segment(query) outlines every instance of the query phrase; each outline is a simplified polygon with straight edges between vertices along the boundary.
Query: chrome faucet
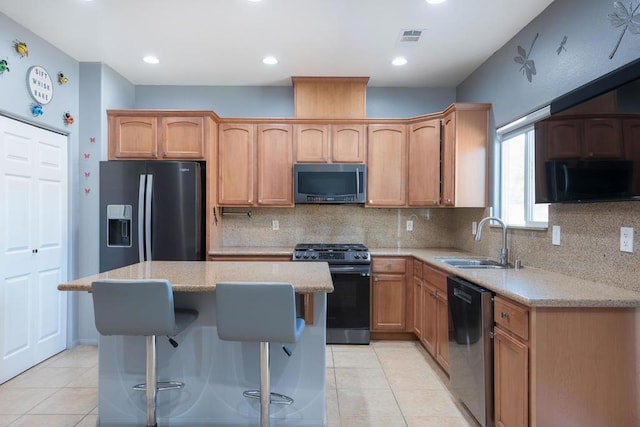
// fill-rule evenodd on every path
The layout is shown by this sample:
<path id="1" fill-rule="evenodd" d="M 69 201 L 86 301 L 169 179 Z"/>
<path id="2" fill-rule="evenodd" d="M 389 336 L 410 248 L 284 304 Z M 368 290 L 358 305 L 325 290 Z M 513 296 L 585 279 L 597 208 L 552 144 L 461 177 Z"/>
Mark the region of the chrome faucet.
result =
<path id="1" fill-rule="evenodd" d="M 506 223 L 499 218 L 495 217 L 487 217 L 482 219 L 478 225 L 477 230 L 475 237 L 475 241 L 480 241 L 483 227 L 484 223 L 488 221 L 496 221 L 501 225 L 502 229 L 502 248 L 500 252 L 500 263 L 505 266 L 509 265 L 508 264 L 507 233 L 506 235 L 507 228 Z"/>

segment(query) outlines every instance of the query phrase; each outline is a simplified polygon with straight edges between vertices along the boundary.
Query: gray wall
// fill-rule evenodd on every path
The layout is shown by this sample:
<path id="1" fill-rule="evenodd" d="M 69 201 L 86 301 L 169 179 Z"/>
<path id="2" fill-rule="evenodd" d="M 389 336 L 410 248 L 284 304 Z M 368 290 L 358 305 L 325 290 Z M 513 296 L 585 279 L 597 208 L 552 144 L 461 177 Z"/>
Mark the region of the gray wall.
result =
<path id="1" fill-rule="evenodd" d="M 609 57 L 621 33 L 621 29 L 615 28 L 610 24 L 608 15 L 614 12 L 613 1 L 591 0 L 556 0 L 543 12 L 485 62 L 457 87 L 457 102 L 489 102 L 493 104 L 493 112 L 496 125 L 501 126 L 549 103 L 553 99 L 633 60 L 640 56 L 640 35 L 627 31 L 613 59 Z M 522 46 L 530 54 L 529 59 L 534 60 L 536 72 L 530 83 L 520 70 L 521 65 L 513 61 L 518 55 L 517 45 Z M 557 52 L 563 37 L 567 36 L 566 51 Z M 537 32 L 539 35 L 531 52 L 530 47 Z"/>
<path id="2" fill-rule="evenodd" d="M 99 63 L 80 63 L 80 83 L 79 104 L 84 116 L 80 124 L 79 161 L 80 196 L 78 200 L 78 220 L 74 225 L 77 229 L 78 238 L 74 245 L 78 259 L 77 278 L 98 273 L 99 266 L 99 162 L 108 158 L 108 131 L 106 109 L 134 108 L 135 87 L 106 65 Z M 77 301 L 76 323 L 78 328 L 75 340 L 81 344 L 97 344 L 98 335 L 94 325 L 92 300 L 90 295 L 86 293 L 73 294 Z M 89 193 L 84 192 L 89 189 Z"/>
<path id="3" fill-rule="evenodd" d="M 294 117 L 294 92 L 292 87 L 276 86 L 272 87 L 202 86 L 136 86 L 134 108 L 147 109 L 192 109 L 213 110 L 221 117 Z M 441 111 L 455 101 L 455 88 L 400 88 L 368 87 L 367 92 L 367 118 L 403 118 Z"/>
<path id="4" fill-rule="evenodd" d="M 621 33 L 621 29 L 613 28 L 607 15 L 614 12 L 613 1 L 591 0 L 557 0 L 468 77 L 457 89 L 457 100 L 463 102 L 489 102 L 493 104 L 493 118 L 498 127 L 549 103 L 553 99 L 629 62 L 638 58 L 640 51 L 640 35 L 627 31 L 613 59 L 609 57 Z M 509 244 L 512 257 L 521 259 L 525 266 L 533 266 L 611 285 L 640 291 L 637 275 L 640 253 L 637 248 L 633 254 L 619 252 L 619 232 L 621 226 L 640 227 L 640 205 L 636 202 L 566 205 L 562 204 L 551 205 L 548 226 L 559 225 L 562 231 L 561 246 L 551 246 L 551 231 L 509 230 Z M 482 243 L 475 242 L 468 231 L 472 221 L 478 221 L 489 213 L 489 209 L 455 209 L 453 246 L 483 255 L 495 257 L 500 246 L 500 234 L 497 230 L 483 235 Z M 516 46 L 520 45 L 528 52 L 537 32 L 539 35 L 529 58 L 535 61 L 536 74 L 529 83 L 513 58 L 519 55 Z M 566 51 L 556 52 L 566 34 Z"/>

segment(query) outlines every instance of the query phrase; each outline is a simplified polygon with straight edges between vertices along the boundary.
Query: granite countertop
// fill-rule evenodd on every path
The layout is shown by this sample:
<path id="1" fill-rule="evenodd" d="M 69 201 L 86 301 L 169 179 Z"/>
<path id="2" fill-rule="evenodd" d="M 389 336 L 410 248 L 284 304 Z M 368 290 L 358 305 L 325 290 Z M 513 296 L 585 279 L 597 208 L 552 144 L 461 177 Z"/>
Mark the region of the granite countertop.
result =
<path id="1" fill-rule="evenodd" d="M 446 257 L 481 257 L 481 256 L 454 249 L 441 248 L 431 249 L 403 248 L 369 248 L 372 256 L 412 256 L 449 274 L 464 278 L 497 293 L 531 307 L 640 307 L 640 293 L 624 289 L 527 266 L 520 269 L 459 269 L 443 263 L 437 258 Z M 210 251 L 209 254 L 239 255 L 277 255 L 292 254 L 293 247 L 227 247 Z"/>
<path id="2" fill-rule="evenodd" d="M 277 282 L 289 282 L 293 284 L 296 292 L 301 293 L 333 292 L 333 284 L 327 262 L 225 262 L 203 261 L 148 261 L 90 276 L 59 285 L 57 289 L 65 291 L 90 291 L 92 281 L 106 279 L 131 279 L 135 280 L 154 279 L 168 279 L 172 284 L 173 290 L 177 292 L 214 292 L 216 283 L 227 281 L 231 282 L 252 281 Z"/>

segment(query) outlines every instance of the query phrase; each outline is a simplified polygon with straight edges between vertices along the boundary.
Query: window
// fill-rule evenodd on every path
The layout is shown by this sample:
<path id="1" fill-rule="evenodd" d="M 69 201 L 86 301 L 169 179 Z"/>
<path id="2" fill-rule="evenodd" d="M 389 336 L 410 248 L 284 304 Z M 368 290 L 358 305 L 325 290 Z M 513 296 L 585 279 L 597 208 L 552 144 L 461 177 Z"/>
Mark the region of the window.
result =
<path id="1" fill-rule="evenodd" d="M 498 130 L 498 144 L 496 153 L 499 157 L 499 162 L 496 162 L 497 189 L 499 194 L 497 206 L 500 216 L 509 226 L 543 228 L 548 226 L 548 204 L 535 204 L 535 134 L 533 122 L 549 115 L 547 107 L 499 129 Z"/>

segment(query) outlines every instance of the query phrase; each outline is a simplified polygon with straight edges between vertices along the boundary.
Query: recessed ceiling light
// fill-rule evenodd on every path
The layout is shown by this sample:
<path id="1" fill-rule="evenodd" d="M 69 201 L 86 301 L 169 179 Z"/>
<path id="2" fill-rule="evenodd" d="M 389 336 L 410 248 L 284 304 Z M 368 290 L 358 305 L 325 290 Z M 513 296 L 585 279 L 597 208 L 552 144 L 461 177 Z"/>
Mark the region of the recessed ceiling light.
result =
<path id="1" fill-rule="evenodd" d="M 143 61 L 149 64 L 157 64 L 159 63 L 159 59 L 156 57 L 152 55 L 148 55 L 143 58 Z"/>
<path id="2" fill-rule="evenodd" d="M 392 64 L 396 66 L 400 66 L 408 64 L 406 63 L 408 62 L 406 58 L 402 57 L 397 57 L 392 60 Z"/>
<path id="3" fill-rule="evenodd" d="M 440 4 L 445 2 L 447 0 L 426 0 L 427 3 L 432 4 Z"/>
<path id="4" fill-rule="evenodd" d="M 274 65 L 278 63 L 278 59 L 272 56 L 267 56 L 263 58 L 262 62 L 265 64 L 270 65 Z"/>

